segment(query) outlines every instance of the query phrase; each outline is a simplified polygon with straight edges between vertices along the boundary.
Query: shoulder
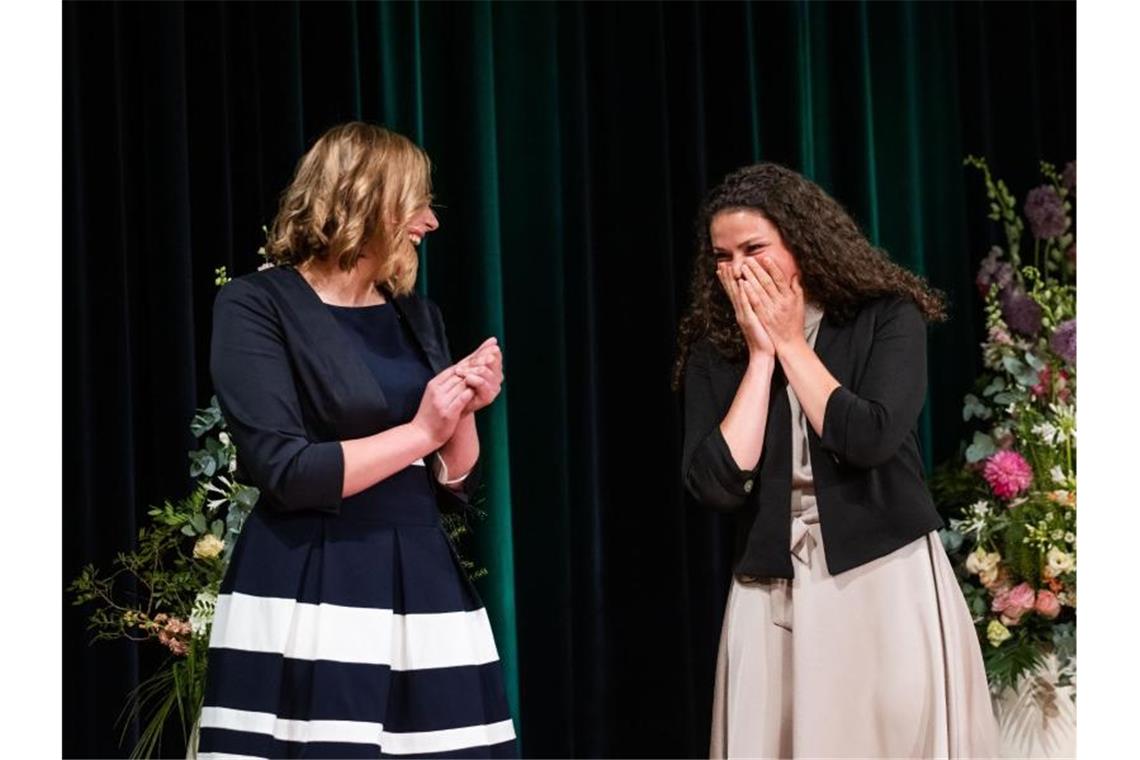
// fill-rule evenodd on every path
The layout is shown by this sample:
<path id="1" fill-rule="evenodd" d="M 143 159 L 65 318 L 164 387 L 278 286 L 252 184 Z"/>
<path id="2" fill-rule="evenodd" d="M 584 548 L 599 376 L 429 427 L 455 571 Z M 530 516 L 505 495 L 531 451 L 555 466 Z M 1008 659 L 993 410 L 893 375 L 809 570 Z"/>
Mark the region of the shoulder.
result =
<path id="1" fill-rule="evenodd" d="M 868 300 L 856 315 L 854 321 L 856 334 L 862 335 L 873 343 L 882 340 L 888 340 L 898 337 L 904 337 L 910 340 L 924 340 L 927 330 L 927 323 L 917 303 L 911 297 L 904 295 L 892 294 Z"/>
<path id="2" fill-rule="evenodd" d="M 705 335 L 695 340 L 690 347 L 686 362 L 686 371 L 690 370 L 704 372 L 716 371 L 731 372 L 746 364 L 743 359 L 735 359 L 725 356 L 709 337 Z"/>
<path id="3" fill-rule="evenodd" d="M 288 267 L 272 267 L 235 277 L 220 287 L 215 297 L 213 314 L 214 328 L 223 325 L 236 330 L 238 325 L 268 327 L 278 331 L 286 330 L 289 320 L 286 315 L 311 308 L 305 300 L 313 296 L 300 274 Z"/>
<path id="4" fill-rule="evenodd" d="M 911 297 L 904 295 L 890 294 L 871 299 L 864 303 L 855 316 L 855 321 L 866 321 L 876 325 L 880 325 L 898 320 L 902 320 L 908 323 L 925 324 L 920 308 Z"/>
<path id="5" fill-rule="evenodd" d="M 270 267 L 233 278 L 220 288 L 215 299 L 216 303 L 266 304 L 286 296 L 290 287 L 295 288 L 297 283 L 290 280 L 300 280 L 298 274 L 286 267 Z"/>

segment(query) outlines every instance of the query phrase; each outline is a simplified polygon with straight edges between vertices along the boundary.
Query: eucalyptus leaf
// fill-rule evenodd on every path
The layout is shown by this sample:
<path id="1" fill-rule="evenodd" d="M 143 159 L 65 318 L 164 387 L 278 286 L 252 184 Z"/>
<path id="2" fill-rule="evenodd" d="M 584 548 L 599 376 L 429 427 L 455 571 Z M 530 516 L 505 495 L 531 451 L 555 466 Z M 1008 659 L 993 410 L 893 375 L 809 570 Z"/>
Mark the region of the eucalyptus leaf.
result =
<path id="1" fill-rule="evenodd" d="M 1038 381 L 1038 372 L 1015 356 L 1005 356 L 1003 359 L 1003 365 L 1007 372 L 1015 378 L 1019 384 L 1028 387 L 1033 387 Z"/>
<path id="2" fill-rule="evenodd" d="M 206 518 L 202 513 L 198 513 L 192 516 L 190 523 L 196 534 L 204 534 L 207 530 Z"/>
<path id="3" fill-rule="evenodd" d="M 992 415 L 991 410 L 984 404 L 974 394 L 969 394 L 965 397 L 963 411 L 963 420 L 968 422 L 971 418 L 988 419 Z"/>
<path id="4" fill-rule="evenodd" d="M 191 536 L 197 535 L 192 524 L 188 523 L 182 527 L 181 532 L 186 535 Z"/>
<path id="5" fill-rule="evenodd" d="M 950 529 L 941 529 L 939 532 L 945 551 L 949 554 L 956 552 L 962 545 L 964 538 L 961 533 Z"/>
<path id="6" fill-rule="evenodd" d="M 212 522 L 210 532 L 216 537 L 220 539 L 223 538 L 225 530 L 225 526 L 222 520 L 218 519 Z"/>
<path id="7" fill-rule="evenodd" d="M 1026 362 L 1034 369 L 1038 371 L 1045 369 L 1046 363 L 1031 351 L 1027 351 L 1025 355 Z"/>
<path id="8" fill-rule="evenodd" d="M 242 486 L 232 495 L 232 500 L 246 507 L 253 507 L 256 503 L 260 494 L 259 490 L 254 487 Z"/>
<path id="9" fill-rule="evenodd" d="M 1015 402 L 1018 398 L 1017 394 L 1010 392 L 1003 392 L 996 395 L 993 400 L 994 403 L 1000 406 L 1006 406 L 1011 403 Z"/>
<path id="10" fill-rule="evenodd" d="M 980 461 L 993 454 L 996 450 L 996 446 L 992 438 L 987 434 L 977 431 L 974 435 L 972 444 L 966 449 L 966 457 L 968 462 L 972 463 Z"/>
<path id="11" fill-rule="evenodd" d="M 1004 378 L 998 376 L 991 381 L 983 391 L 983 396 L 989 396 L 1005 389 L 1006 387 L 1006 382 Z"/>

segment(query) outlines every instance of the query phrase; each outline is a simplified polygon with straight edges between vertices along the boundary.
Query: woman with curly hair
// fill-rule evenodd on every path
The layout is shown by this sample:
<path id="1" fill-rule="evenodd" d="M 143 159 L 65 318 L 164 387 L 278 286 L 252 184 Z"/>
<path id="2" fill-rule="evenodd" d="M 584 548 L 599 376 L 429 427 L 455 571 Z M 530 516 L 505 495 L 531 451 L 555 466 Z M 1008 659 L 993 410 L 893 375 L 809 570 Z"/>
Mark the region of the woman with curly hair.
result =
<path id="1" fill-rule="evenodd" d="M 425 153 L 404 136 L 358 121 L 332 128 L 302 158 L 272 226 L 267 252 L 275 266 L 237 278 L 222 287 L 215 301 L 210 369 L 221 408 L 237 447 L 238 476 L 262 491 L 237 540 L 219 593 L 209 646 L 209 674 L 201 716 L 199 757 L 514 757 L 517 748 L 497 651 L 485 610 L 455 555 L 441 521 L 441 512 L 464 510 L 474 486 L 479 444 L 473 415 L 494 401 L 502 383 L 502 355 L 493 337 L 458 363 L 451 360 L 440 310 L 413 292 L 418 263 L 416 246 L 439 225 L 430 205 L 430 163 Z"/>
<path id="2" fill-rule="evenodd" d="M 926 393 L 926 322 L 946 319 L 942 296 L 870 244 L 844 209 L 815 184 L 787 168 L 765 162 L 736 171 L 710 191 L 699 214 L 691 303 L 681 322 L 674 383 L 684 391 L 685 417 L 682 475 L 697 502 L 735 515 L 734 577 L 725 612 L 716 676 L 710 751 L 711 757 L 989 757 L 997 752 L 996 728 L 975 628 L 937 532 L 943 524 L 925 484 L 916 426 Z"/>

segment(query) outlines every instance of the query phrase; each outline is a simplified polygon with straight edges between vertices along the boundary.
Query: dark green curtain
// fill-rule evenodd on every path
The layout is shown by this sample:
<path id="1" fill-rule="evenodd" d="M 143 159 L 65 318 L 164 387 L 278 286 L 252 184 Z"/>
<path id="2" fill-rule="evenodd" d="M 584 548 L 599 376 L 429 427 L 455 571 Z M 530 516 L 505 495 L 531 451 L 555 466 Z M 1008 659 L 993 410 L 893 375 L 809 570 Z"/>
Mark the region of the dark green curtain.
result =
<path id="1" fill-rule="evenodd" d="M 299 156 L 325 128 L 353 118 L 384 123 L 416 139 L 432 156 L 441 227 L 426 247 L 420 287 L 442 306 L 457 355 L 493 333 L 505 348 L 507 382 L 501 399 L 481 417 L 487 514 L 469 551 L 491 572 L 480 584 L 496 633 L 524 752 L 529 756 L 696 756 L 706 752 L 713 667 L 729 567 L 728 523 L 689 504 L 679 484 L 680 406 L 669 385 L 677 319 L 686 302 L 696 207 L 703 192 L 729 170 L 756 160 L 780 161 L 816 179 L 852 211 L 872 239 L 950 295 L 953 319 L 930 333 L 930 398 L 921 425 L 928 466 L 955 454 L 961 434 L 960 401 L 977 371 L 981 321 L 972 273 L 994 238 L 978 179 L 960 166 L 965 153 L 983 153 L 1019 196 L 1036 182 L 1036 161 L 1075 158 L 1075 5 L 1071 3 L 203 3 L 64 4 L 64 156 L 65 578 L 129 545 L 148 505 L 186 491 L 190 416 L 211 394 L 206 360 L 215 266 L 240 274 L 255 268 L 262 232 Z M 82 611 L 64 605 L 65 753 L 69 756 L 120 756 L 111 725 L 126 692 L 161 656 L 114 643 L 87 647 Z"/>

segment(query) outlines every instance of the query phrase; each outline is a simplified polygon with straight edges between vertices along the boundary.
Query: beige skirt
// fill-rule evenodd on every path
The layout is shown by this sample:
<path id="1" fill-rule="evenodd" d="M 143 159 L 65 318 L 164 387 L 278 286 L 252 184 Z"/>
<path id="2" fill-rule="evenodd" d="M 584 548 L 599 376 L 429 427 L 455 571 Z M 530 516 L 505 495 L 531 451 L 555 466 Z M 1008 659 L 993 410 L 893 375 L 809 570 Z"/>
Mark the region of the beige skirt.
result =
<path id="1" fill-rule="evenodd" d="M 709 757 L 756 758 L 958 758 L 997 757 L 997 730 L 979 646 L 971 617 L 937 532 L 931 533 L 883 557 L 836 576 L 828 575 L 814 496 L 794 498 L 791 545 L 795 579 L 734 579 L 726 607 L 716 675 Z"/>

